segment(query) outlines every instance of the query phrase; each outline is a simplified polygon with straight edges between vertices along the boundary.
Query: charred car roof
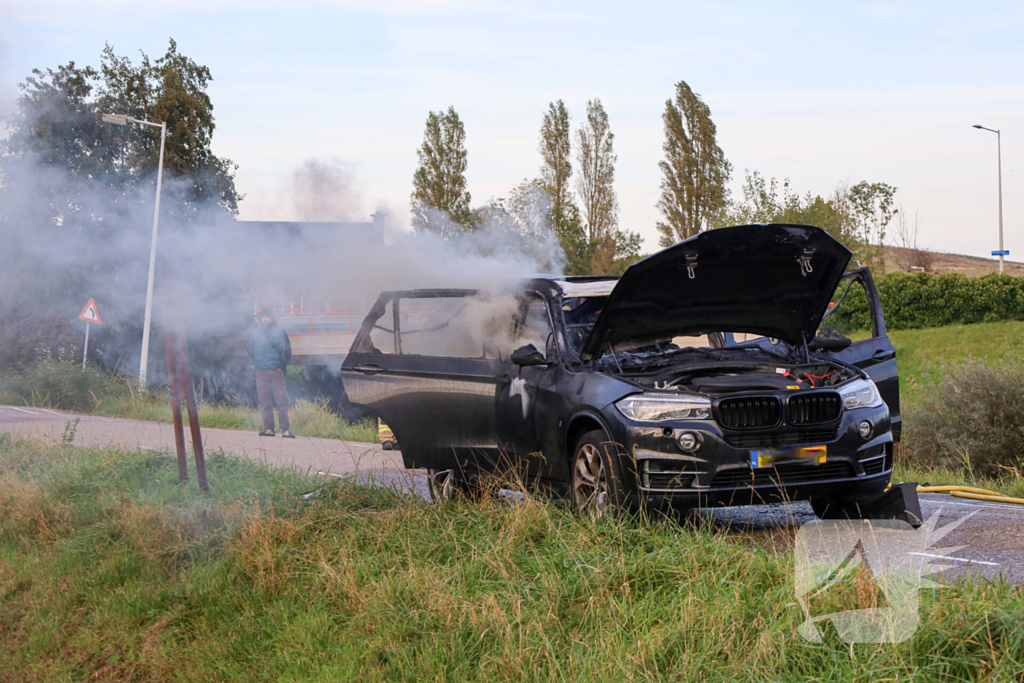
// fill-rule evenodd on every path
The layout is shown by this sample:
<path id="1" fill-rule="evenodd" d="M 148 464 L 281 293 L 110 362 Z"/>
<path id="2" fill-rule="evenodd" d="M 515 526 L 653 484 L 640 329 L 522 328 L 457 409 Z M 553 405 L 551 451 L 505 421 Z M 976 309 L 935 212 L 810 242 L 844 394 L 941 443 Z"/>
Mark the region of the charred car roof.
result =
<path id="1" fill-rule="evenodd" d="M 749 332 L 800 344 L 812 338 L 851 257 L 851 252 L 819 227 L 784 224 L 757 224 L 709 230 L 633 264 L 616 283 L 581 350 L 581 360 L 590 361 L 609 351 L 630 350 L 675 336 L 695 335 L 718 331 Z"/>

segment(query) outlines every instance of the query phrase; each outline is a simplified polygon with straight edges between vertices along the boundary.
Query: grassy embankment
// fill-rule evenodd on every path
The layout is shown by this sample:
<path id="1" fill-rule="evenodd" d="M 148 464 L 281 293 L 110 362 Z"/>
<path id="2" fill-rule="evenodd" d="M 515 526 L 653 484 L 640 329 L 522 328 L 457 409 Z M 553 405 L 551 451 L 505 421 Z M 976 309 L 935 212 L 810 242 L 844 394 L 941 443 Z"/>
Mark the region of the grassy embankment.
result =
<path id="1" fill-rule="evenodd" d="M 25 373 L 5 378 L 0 383 L 0 403 L 61 409 L 99 415 L 166 422 L 172 421 L 169 394 L 163 390 L 138 391 L 131 380 L 89 368 L 83 371 L 78 365 L 67 363 L 41 363 Z M 351 423 L 331 412 L 326 402 L 299 399 L 289 410 L 292 431 L 300 435 L 370 442 L 377 441 L 377 424 L 368 422 Z M 262 421 L 257 410 L 247 406 L 203 403 L 199 407 L 200 424 L 205 427 L 252 430 L 262 429 Z"/>
<path id="2" fill-rule="evenodd" d="M 890 332 L 890 336 L 897 350 L 902 410 L 905 418 L 905 446 L 914 440 L 915 411 L 933 409 L 924 405 L 926 399 L 942 380 L 944 368 L 957 365 L 973 359 L 997 369 L 1001 363 L 1019 363 L 1024 354 L 1024 322 L 1009 321 Z M 1020 467 L 1023 454 L 1008 454 L 1007 465 L 1017 466 L 1017 472 L 1007 470 L 1005 475 L 997 477 L 978 477 L 965 462 L 963 467 L 954 470 L 941 467 L 927 467 L 907 457 L 898 457 L 894 480 L 925 482 L 936 484 L 968 484 L 996 490 L 1011 496 L 1024 497 L 1024 467 Z"/>
<path id="3" fill-rule="evenodd" d="M 896 645 L 845 645 L 826 625 L 823 644 L 807 643 L 795 632 L 804 615 L 795 603 L 787 532 L 755 538 L 712 528 L 637 520 L 590 520 L 531 498 L 513 506 L 490 501 L 433 505 L 399 494 L 332 481 L 318 498 L 301 498 L 315 484 L 296 473 L 219 455 L 209 457 L 210 494 L 177 483 L 173 456 L 44 445 L 0 436 L 0 681 L 65 680 L 690 680 L 908 680 L 923 681 L 1016 680 L 1024 669 L 1024 589 L 998 581 L 966 581 L 921 594 L 921 624 L 915 637 Z M 877 588 L 857 579 L 813 606 L 815 614 L 878 605 Z"/>
<path id="4" fill-rule="evenodd" d="M 996 365 L 1008 355 L 1020 354 L 1024 349 L 1024 322 L 1017 321 L 1002 322 L 895 331 L 890 332 L 890 336 L 897 350 L 897 361 L 900 378 L 901 404 L 911 410 L 918 404 L 930 387 L 934 387 L 941 379 L 943 366 L 961 363 L 971 358 L 977 359 L 988 365 Z"/>

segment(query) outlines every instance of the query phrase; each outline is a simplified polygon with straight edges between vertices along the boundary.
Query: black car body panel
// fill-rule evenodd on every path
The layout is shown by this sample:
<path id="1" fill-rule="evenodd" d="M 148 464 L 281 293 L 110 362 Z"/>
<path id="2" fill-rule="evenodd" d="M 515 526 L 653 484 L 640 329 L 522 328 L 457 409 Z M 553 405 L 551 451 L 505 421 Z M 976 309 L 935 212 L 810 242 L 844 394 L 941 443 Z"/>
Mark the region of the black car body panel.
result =
<path id="1" fill-rule="evenodd" d="M 617 351 L 639 347 L 670 335 L 691 335 L 724 330 L 754 333 L 800 345 L 813 336 L 852 254 L 818 227 L 770 224 L 731 227 L 704 232 L 633 264 L 615 286 L 581 351 L 582 360 L 591 360 L 612 348 Z"/>
<path id="2" fill-rule="evenodd" d="M 777 254 L 761 263 L 759 272 L 791 281 L 764 289 L 750 279 L 745 288 L 777 293 L 786 303 L 763 302 L 773 314 L 753 311 L 759 298 L 731 280 L 732 305 L 725 293 L 704 294 L 727 309 L 719 313 L 687 303 L 686 241 L 640 262 L 657 265 L 662 278 L 649 283 L 657 311 L 669 311 L 675 318 L 645 324 L 635 335 L 615 331 L 646 309 L 637 276 L 623 284 L 596 278 L 541 278 L 522 282 L 502 293 L 441 289 L 383 293 L 367 317 L 340 371 L 350 401 L 380 416 L 394 430 L 406 467 L 484 473 L 508 467 L 546 486 L 565 488 L 572 484 L 571 458 L 581 436 L 598 429 L 620 449 L 626 483 L 650 505 L 724 505 L 831 495 L 866 499 L 882 492 L 892 472 L 893 433 L 900 422 L 895 355 L 869 271 L 861 269 L 842 275 L 850 253 L 821 230 L 804 226 L 748 226 L 717 231 L 744 245 L 776 238 Z M 873 336 L 836 351 L 815 351 L 807 342 L 843 281 L 865 287 L 871 305 Z M 708 397 L 712 413 L 704 419 L 634 421 L 620 409 L 624 398 L 665 394 Z M 885 404 L 847 408 L 838 392 L 872 377 Z M 717 257 L 698 262 L 697 279 L 715 270 L 735 273 L 721 244 Z M 612 354 L 586 353 L 603 319 L 602 344 L 632 348 Z M 666 284 L 676 303 L 658 285 L 673 268 L 681 262 L 684 285 Z M 737 341 L 734 332 L 772 331 L 785 336 Z M 684 431 L 696 434 L 700 446 L 685 452 L 678 439 Z M 827 448 L 826 462 L 810 462 L 804 452 L 808 447 Z M 683 335 L 705 331 L 707 346 L 689 346 Z M 455 346 L 431 345 L 433 337 L 444 337 Z M 532 361 L 522 364 L 511 362 L 512 351 Z M 743 310 L 756 318 L 754 323 L 742 322 Z M 806 244 L 811 264 L 800 264 Z M 693 323 L 681 313 L 688 310 L 700 319 Z M 866 437 L 859 431 L 865 422 L 871 426 Z M 756 257 L 740 249 L 747 264 Z M 768 466 L 751 464 L 763 455 Z M 655 344 L 637 349 L 641 339 Z"/>
<path id="3" fill-rule="evenodd" d="M 840 287 L 844 287 L 843 283 L 854 285 L 859 284 L 864 288 L 871 313 L 872 333 L 869 338 L 854 342 L 845 350 L 832 352 L 822 351 L 822 355 L 852 364 L 864 371 L 875 383 L 890 412 L 894 441 L 900 442 L 902 427 L 895 348 L 887 334 L 881 302 L 870 271 L 866 268 L 860 268 L 849 272 L 843 276 Z"/>

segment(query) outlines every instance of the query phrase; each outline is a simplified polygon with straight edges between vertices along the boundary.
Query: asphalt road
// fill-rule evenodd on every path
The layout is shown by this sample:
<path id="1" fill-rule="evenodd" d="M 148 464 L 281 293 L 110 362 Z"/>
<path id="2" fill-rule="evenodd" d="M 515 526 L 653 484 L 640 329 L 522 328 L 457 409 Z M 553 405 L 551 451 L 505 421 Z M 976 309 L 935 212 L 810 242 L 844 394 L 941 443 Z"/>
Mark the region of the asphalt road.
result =
<path id="1" fill-rule="evenodd" d="M 278 466 L 295 466 L 314 475 L 352 477 L 361 482 L 393 487 L 425 497 L 427 490 L 424 472 L 404 470 L 400 453 L 381 450 L 380 445 L 300 436 L 295 439 L 261 437 L 250 431 L 203 428 L 204 447 L 208 452 L 218 450 Z M 926 518 L 939 513 L 938 527 L 969 517 L 938 544 L 944 548 L 962 546 L 936 562 L 943 567 L 947 579 L 966 573 L 979 574 L 987 578 L 1002 576 L 1011 581 L 1024 584 L 1024 506 L 963 500 L 940 494 L 921 494 L 922 511 Z M 69 424 L 79 421 L 74 430 L 74 445 L 94 447 L 115 446 L 174 452 L 173 427 L 164 423 L 84 415 L 44 409 L 0 406 L 0 432 L 11 432 L 25 437 L 62 441 Z M 797 527 L 816 519 L 807 502 L 774 505 L 698 510 L 691 513 L 691 519 L 704 520 L 735 533 L 768 540 L 771 544 L 790 544 Z"/>
<path id="2" fill-rule="evenodd" d="M 259 437 L 255 431 L 219 429 L 203 427 L 202 432 L 204 450 L 208 453 L 219 450 L 276 466 L 293 466 L 309 473 L 330 476 L 353 477 L 360 482 L 391 486 L 426 494 L 426 476 L 421 472 L 410 472 L 404 469 L 400 453 L 382 450 L 379 444 L 364 443 L 300 436 L 290 440 L 282 437 Z M 0 432 L 11 432 L 24 437 L 61 442 L 73 427 L 73 445 L 87 447 L 105 447 L 112 446 L 174 452 L 174 438 L 172 425 L 167 423 L 87 415 L 47 409 L 1 405 L 0 410 Z M 186 444 L 191 459 L 191 437 L 187 423 L 185 429 Z"/>

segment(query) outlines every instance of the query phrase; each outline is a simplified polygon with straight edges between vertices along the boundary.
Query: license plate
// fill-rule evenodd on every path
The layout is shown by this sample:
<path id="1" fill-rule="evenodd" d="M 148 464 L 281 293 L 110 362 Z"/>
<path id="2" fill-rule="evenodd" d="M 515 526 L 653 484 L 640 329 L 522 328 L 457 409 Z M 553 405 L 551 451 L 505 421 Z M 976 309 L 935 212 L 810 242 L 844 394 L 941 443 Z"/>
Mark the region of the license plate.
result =
<path id="1" fill-rule="evenodd" d="M 812 460 L 818 464 L 824 464 L 827 459 L 827 450 L 826 446 L 823 445 L 819 446 L 812 446 L 800 448 L 798 451 L 798 456 L 802 459 Z"/>
<path id="2" fill-rule="evenodd" d="M 750 451 L 750 465 L 754 469 L 773 467 L 776 462 L 797 459 L 810 461 L 819 464 L 824 464 L 827 460 L 827 446 L 814 446 L 800 447 L 794 451 L 786 452 L 764 450 L 756 451 Z"/>

